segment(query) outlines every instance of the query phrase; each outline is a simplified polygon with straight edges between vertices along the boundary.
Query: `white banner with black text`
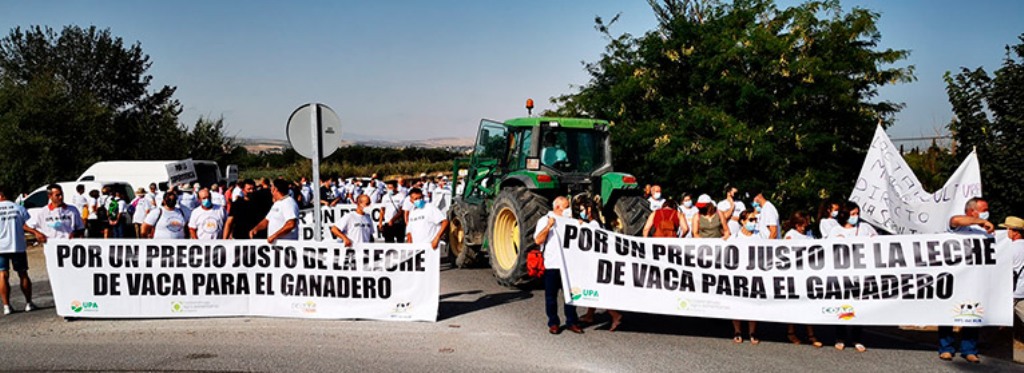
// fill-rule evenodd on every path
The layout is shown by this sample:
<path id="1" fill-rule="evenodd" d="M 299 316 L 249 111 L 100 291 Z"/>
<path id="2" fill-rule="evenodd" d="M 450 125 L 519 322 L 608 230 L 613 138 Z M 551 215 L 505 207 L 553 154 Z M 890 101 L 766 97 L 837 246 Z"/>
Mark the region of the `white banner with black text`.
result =
<path id="1" fill-rule="evenodd" d="M 672 315 L 809 324 L 896 325 L 1012 325 L 1011 252 L 997 249 L 995 239 L 982 236 L 946 234 L 887 236 L 816 240 L 710 239 L 647 238 L 627 236 L 562 221 L 558 232 L 563 248 L 565 270 L 561 271 L 564 288 L 573 305 L 618 310 Z"/>
<path id="2" fill-rule="evenodd" d="M 279 241 L 272 245 L 262 240 L 224 240 L 206 241 L 184 240 L 124 240 L 55 240 L 45 243 L 45 256 L 57 313 L 64 317 L 99 318 L 158 318 L 236 316 L 260 316 L 329 319 L 364 319 L 406 321 L 436 321 L 439 298 L 439 255 L 426 244 L 358 244 L 350 248 L 333 242 Z"/>

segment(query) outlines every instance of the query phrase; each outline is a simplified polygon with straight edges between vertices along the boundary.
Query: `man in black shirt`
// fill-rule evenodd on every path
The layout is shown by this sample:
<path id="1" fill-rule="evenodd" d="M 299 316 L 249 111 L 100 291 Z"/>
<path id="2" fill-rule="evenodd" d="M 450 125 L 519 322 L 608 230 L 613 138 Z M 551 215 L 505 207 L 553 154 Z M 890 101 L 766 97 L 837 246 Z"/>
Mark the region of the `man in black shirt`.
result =
<path id="1" fill-rule="evenodd" d="M 232 238 L 237 239 L 250 239 L 249 233 L 264 217 L 269 209 L 264 210 L 263 204 L 259 200 L 261 194 L 255 190 L 255 183 L 251 180 L 246 180 L 242 182 L 243 197 L 233 202 L 229 216 L 226 221 L 225 225 L 223 238 L 228 239 Z M 262 230 L 263 237 L 254 237 L 257 238 L 266 238 L 266 233 Z"/>

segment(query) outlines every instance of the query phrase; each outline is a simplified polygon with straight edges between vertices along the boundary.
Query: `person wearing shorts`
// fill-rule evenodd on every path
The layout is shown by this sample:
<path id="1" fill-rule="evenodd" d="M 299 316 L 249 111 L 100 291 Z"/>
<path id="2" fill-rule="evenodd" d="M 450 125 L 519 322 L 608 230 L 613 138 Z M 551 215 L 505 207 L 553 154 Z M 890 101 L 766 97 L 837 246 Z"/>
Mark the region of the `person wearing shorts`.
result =
<path id="1" fill-rule="evenodd" d="M 28 212 L 21 206 L 7 199 L 8 191 L 0 186 L 0 298 L 3 304 L 3 312 L 5 316 L 11 313 L 10 300 L 9 272 L 13 269 L 19 276 L 21 289 L 26 301 L 25 312 L 33 311 L 36 307 L 31 300 L 31 281 L 28 275 L 28 263 L 26 253 L 26 244 L 24 236 L 25 232 L 32 233 L 41 243 L 45 243 L 46 237 L 40 232 L 26 225 L 29 218 Z"/>

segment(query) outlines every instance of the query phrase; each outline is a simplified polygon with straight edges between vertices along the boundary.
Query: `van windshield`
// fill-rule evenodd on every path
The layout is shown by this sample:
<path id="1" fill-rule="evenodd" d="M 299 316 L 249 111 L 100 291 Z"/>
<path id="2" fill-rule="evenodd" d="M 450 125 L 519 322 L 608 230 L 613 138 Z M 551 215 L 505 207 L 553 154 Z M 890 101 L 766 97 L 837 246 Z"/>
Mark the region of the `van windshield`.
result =
<path id="1" fill-rule="evenodd" d="M 211 164 L 195 162 L 194 165 L 197 175 L 198 181 L 202 186 L 207 187 L 219 182 L 218 173 L 218 169 L 216 164 Z"/>

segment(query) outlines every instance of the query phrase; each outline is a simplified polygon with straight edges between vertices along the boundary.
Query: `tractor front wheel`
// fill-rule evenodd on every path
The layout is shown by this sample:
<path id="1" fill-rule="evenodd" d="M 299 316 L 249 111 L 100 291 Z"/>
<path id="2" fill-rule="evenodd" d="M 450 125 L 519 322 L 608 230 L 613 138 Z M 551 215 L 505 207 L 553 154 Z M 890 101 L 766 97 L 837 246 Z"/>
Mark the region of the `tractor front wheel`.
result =
<path id="1" fill-rule="evenodd" d="M 535 231 L 536 222 L 549 211 L 548 202 L 546 198 L 521 187 L 505 189 L 501 191 L 495 201 L 488 219 L 488 238 L 490 263 L 499 284 L 506 286 L 519 286 L 529 282 L 526 273 L 526 258 L 529 251 L 537 248 L 533 235 Z"/>

